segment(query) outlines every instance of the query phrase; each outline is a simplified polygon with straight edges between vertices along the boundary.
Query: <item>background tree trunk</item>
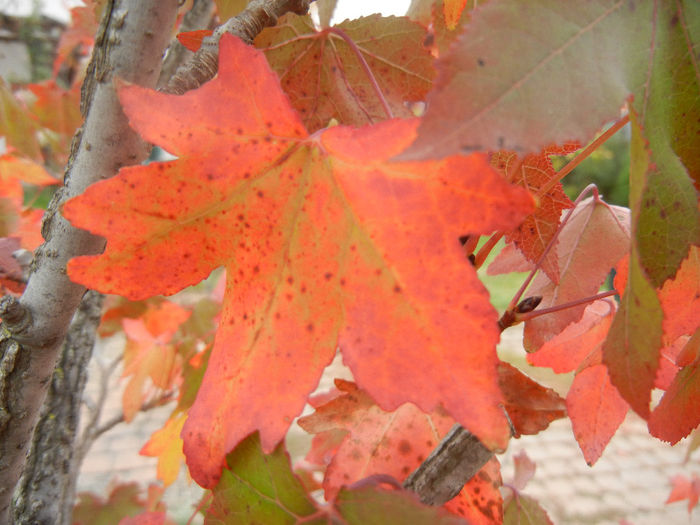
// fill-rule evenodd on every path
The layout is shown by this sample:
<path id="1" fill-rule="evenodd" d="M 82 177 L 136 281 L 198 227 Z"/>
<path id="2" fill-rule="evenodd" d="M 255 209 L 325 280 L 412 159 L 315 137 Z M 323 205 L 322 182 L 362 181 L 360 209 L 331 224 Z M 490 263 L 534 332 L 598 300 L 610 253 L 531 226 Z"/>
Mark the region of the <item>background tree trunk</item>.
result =
<path id="1" fill-rule="evenodd" d="M 101 253 L 105 240 L 72 227 L 58 212 L 62 203 L 81 193 L 93 182 L 113 176 L 121 166 L 136 164 L 144 159 L 149 149 L 130 128 L 117 98 L 112 81 L 117 76 L 130 82 L 151 87 L 157 82 L 164 50 L 169 41 L 177 10 L 177 0 L 113 0 L 107 2 L 83 89 L 81 105 L 86 121 L 74 139 L 63 188 L 56 192 L 44 218 L 42 233 L 46 241 L 35 253 L 34 268 L 20 301 L 6 296 L 0 303 L 0 316 L 4 320 L 0 332 L 0 523 L 9 523 L 12 496 L 25 464 L 27 451 L 68 327 L 85 291 L 84 287 L 69 281 L 65 270 L 67 261 L 74 256 Z"/>
<path id="2" fill-rule="evenodd" d="M 91 290 L 85 295 L 71 324 L 37 425 L 24 472 L 16 492 L 13 507 L 13 515 L 16 524 L 45 524 L 70 525 L 77 477 L 81 458 L 75 452 L 75 440 L 78 430 L 82 396 L 87 379 L 88 367 L 96 337 L 96 331 L 101 319 L 103 296 Z"/>

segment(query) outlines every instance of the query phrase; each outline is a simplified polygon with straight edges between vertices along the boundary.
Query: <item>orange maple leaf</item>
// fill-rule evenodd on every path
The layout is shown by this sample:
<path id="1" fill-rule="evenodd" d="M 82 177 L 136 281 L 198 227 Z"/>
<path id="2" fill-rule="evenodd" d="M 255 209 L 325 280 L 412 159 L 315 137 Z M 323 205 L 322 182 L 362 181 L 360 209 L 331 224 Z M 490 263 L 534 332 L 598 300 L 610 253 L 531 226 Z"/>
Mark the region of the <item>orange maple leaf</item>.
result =
<path id="1" fill-rule="evenodd" d="M 465 231 L 483 233 L 513 228 L 532 208 L 532 199 L 523 189 L 508 185 L 489 165 L 485 155 L 455 156 L 438 161 L 389 162 L 415 138 L 417 120 L 393 120 L 355 130 L 339 126 L 308 136 L 261 53 L 228 36 L 221 41 L 219 74 L 214 80 L 183 96 L 166 95 L 135 86 L 122 88 L 120 97 L 131 123 L 144 137 L 178 156 L 178 160 L 122 169 L 118 177 L 96 184 L 64 206 L 64 215 L 76 225 L 108 238 L 104 255 L 74 258 L 69 264 L 71 279 L 93 288 L 137 299 L 156 294 L 172 294 L 205 278 L 216 266 L 227 266 L 227 282 L 220 326 L 203 382 L 183 430 L 184 449 L 193 478 L 210 488 L 219 477 L 226 453 L 253 431 L 259 430 L 264 451 L 272 451 L 300 411 L 338 345 L 360 386 L 386 411 L 411 401 L 428 413 L 440 405 L 491 448 L 504 447 L 509 437 L 497 378 L 497 316 L 473 268 L 463 255 L 458 238 Z"/>

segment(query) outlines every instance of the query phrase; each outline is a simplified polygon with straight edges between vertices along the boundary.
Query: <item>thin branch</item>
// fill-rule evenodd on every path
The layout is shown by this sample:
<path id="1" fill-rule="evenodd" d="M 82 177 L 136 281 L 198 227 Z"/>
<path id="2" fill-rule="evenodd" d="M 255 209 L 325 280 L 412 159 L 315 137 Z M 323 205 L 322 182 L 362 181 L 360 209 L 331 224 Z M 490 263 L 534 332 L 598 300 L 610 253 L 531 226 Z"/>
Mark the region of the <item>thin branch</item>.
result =
<path id="1" fill-rule="evenodd" d="M 175 391 L 166 391 L 160 395 L 146 402 L 139 408 L 139 412 L 147 412 L 151 410 L 165 405 L 175 399 Z M 122 412 L 93 430 L 90 435 L 92 442 L 101 435 L 115 427 L 117 425 L 125 421 L 125 414 Z"/>
<path id="2" fill-rule="evenodd" d="M 557 305 L 539 310 L 534 310 L 527 312 L 515 314 L 515 320 L 514 324 L 527 321 L 540 316 L 552 313 L 584 304 L 591 303 L 597 300 L 612 296 L 618 293 L 615 289 L 610 291 L 602 292 L 596 295 Z"/>
<path id="3" fill-rule="evenodd" d="M 158 89 L 163 89 L 179 68 L 195 54 L 179 42 L 176 36 L 172 39 L 162 65 L 160 76 L 157 85 Z M 195 0 L 191 9 L 185 14 L 178 30 L 180 32 L 186 32 L 201 29 L 209 28 L 214 19 L 214 4 L 212 0 Z"/>
<path id="4" fill-rule="evenodd" d="M 218 70 L 218 43 L 222 36 L 227 33 L 237 36 L 247 43 L 251 43 L 258 34 L 266 27 L 275 25 L 279 17 L 289 12 L 302 15 L 307 13 L 310 0 L 251 0 L 245 10 L 215 29 L 213 34 L 204 39 L 200 48 L 189 61 L 179 68 L 162 91 L 167 93 L 178 94 L 197 88 L 214 77 Z"/>
<path id="5" fill-rule="evenodd" d="M 556 176 L 549 181 L 538 190 L 537 195 L 538 197 L 547 193 L 556 183 L 560 181 L 587 158 L 595 150 L 629 122 L 629 113 L 620 119 L 607 130 L 599 136 L 578 154 L 578 155 L 556 174 Z"/>

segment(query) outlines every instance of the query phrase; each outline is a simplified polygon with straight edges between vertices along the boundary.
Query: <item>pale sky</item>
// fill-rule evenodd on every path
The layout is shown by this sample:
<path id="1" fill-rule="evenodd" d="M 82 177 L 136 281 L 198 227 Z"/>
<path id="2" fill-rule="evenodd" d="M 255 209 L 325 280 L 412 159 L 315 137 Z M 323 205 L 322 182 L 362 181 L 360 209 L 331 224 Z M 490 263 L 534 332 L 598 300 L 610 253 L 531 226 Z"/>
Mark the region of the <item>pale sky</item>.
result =
<path id="1" fill-rule="evenodd" d="M 379 12 L 385 15 L 404 15 L 411 0 L 339 0 L 334 19 L 335 23 L 348 18 L 352 19 Z M 25 16 L 30 14 L 34 5 L 39 5 L 42 13 L 55 19 L 65 22 L 69 21 L 69 11 L 70 7 L 83 4 L 80 0 L 0 0 L 0 12 L 20 16 Z"/>

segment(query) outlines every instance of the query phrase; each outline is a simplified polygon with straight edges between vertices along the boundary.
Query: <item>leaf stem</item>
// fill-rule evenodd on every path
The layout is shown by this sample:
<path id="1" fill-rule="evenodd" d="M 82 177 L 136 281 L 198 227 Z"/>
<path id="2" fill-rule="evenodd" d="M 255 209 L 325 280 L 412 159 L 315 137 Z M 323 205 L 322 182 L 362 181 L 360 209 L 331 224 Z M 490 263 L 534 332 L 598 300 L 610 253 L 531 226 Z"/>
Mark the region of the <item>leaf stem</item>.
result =
<path id="1" fill-rule="evenodd" d="M 551 313 L 574 307 L 582 304 L 591 303 L 597 300 L 612 296 L 618 293 L 615 289 L 610 291 L 602 292 L 596 295 L 569 302 L 546 308 L 539 310 L 535 310 L 524 313 L 515 313 L 514 320 L 514 324 L 527 321 L 540 316 Z"/>
<path id="2" fill-rule="evenodd" d="M 500 239 L 504 236 L 503 232 L 497 232 L 490 237 L 484 244 L 480 249 L 475 256 L 474 263 L 474 268 L 478 270 L 483 264 L 486 259 Z"/>
<path id="3" fill-rule="evenodd" d="M 341 29 L 337 27 L 331 27 L 324 30 L 330 33 L 335 34 L 344 40 L 354 53 L 358 59 L 374 90 L 376 95 L 380 102 L 388 119 L 394 118 L 393 113 L 386 99 L 362 53 L 354 41 Z"/>
<path id="4" fill-rule="evenodd" d="M 571 161 L 558 172 L 554 178 L 553 178 L 540 188 L 536 196 L 539 197 L 547 193 L 556 183 L 560 181 L 587 158 L 595 150 L 629 122 L 629 114 L 626 114 L 592 142 L 585 148 Z"/>

